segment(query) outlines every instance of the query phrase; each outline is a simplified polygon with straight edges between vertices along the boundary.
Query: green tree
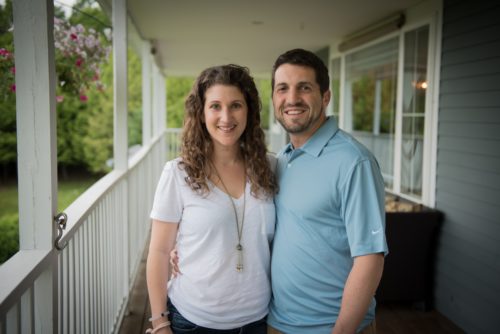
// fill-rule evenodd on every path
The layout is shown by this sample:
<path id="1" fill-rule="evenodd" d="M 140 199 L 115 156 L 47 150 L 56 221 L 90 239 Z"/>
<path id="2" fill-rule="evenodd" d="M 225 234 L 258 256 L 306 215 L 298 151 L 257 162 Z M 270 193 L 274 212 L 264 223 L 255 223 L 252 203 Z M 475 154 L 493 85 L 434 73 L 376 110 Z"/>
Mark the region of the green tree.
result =
<path id="1" fill-rule="evenodd" d="M 70 19 L 69 17 L 69 23 L 73 25 L 81 24 L 88 29 L 91 28 L 105 35 L 109 33 L 111 28 L 111 24 L 110 20 L 102 10 L 100 7 L 93 6 L 95 0 L 80 0 L 75 3 Z"/>
<path id="2" fill-rule="evenodd" d="M 112 123 L 113 106 L 112 81 L 112 67 L 108 62 L 110 57 L 100 64 L 99 71 L 92 75 L 91 80 L 99 84 L 95 85 L 91 82 L 85 84 L 85 92 L 79 91 L 78 85 L 72 86 L 67 83 L 57 87 L 58 102 L 57 106 L 58 148 L 58 163 L 63 177 L 66 176 L 68 168 L 83 167 L 94 173 L 102 173 L 110 170 L 106 166 L 106 161 L 111 157 L 113 132 Z M 110 27 L 109 20 L 100 8 L 93 7 L 91 1 L 81 0 L 76 3 L 69 21 L 72 27 L 82 26 L 81 31 L 90 35 L 94 31 L 99 32 L 98 43 L 105 46 L 109 45 L 109 41 L 103 36 Z M 71 61 L 67 59 L 57 59 L 67 65 L 70 77 L 82 70 L 75 63 L 78 59 Z M 61 72 L 57 74 L 65 80 L 65 74 Z M 56 66 L 58 70 L 65 71 L 64 67 Z M 106 55 L 99 53 L 101 59 Z M 81 78 L 77 76 L 73 78 Z"/>
<path id="3" fill-rule="evenodd" d="M 261 116 L 261 126 L 265 129 L 269 129 L 269 118 L 271 95 L 271 79 L 256 79 L 255 81 L 258 90 L 262 105 Z"/>
<path id="4" fill-rule="evenodd" d="M 83 155 L 85 164 L 90 171 L 94 173 L 104 173 L 109 171 L 110 167 L 105 163 L 112 157 L 113 147 L 113 72 L 112 57 L 110 56 L 109 62 L 103 65 L 101 71 L 101 79 L 105 86 L 102 91 L 90 91 L 89 98 L 86 104 L 86 132 L 83 138 Z"/>
<path id="5" fill-rule="evenodd" d="M 191 77 L 167 77 L 166 81 L 167 99 L 167 128 L 180 128 L 183 126 L 184 112 L 184 103 L 187 96 L 193 84 L 195 79 Z"/>
<path id="6" fill-rule="evenodd" d="M 15 71 L 13 53 L 14 50 L 12 28 L 13 24 L 12 9 L 12 4 L 11 0 L 7 0 L 4 6 L 0 6 L 0 73 L 2 77 L 0 81 L 0 163 L 3 179 L 7 178 L 10 170 L 14 169 L 17 158 L 16 116 L 16 101 L 14 81 L 14 75 Z"/>
<path id="7" fill-rule="evenodd" d="M 128 78 L 127 82 L 128 86 L 128 142 L 129 147 L 142 143 L 142 65 L 141 60 L 135 51 L 129 47 L 128 54 Z"/>

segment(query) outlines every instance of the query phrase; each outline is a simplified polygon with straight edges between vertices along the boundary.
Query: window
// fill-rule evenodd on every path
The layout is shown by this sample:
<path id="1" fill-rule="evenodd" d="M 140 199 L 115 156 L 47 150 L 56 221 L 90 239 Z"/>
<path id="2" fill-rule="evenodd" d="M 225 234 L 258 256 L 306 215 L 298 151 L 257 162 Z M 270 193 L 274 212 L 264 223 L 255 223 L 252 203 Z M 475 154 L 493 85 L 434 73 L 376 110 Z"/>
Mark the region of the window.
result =
<path id="1" fill-rule="evenodd" d="M 426 26 L 406 33 L 404 39 L 404 47 L 405 53 L 404 60 L 403 83 L 402 134 L 401 157 L 401 193 L 417 197 L 421 197 L 422 193 L 422 178 L 423 156 L 424 147 L 423 143 L 424 135 L 425 115 L 427 80 L 427 60 L 429 36 L 429 28 Z"/>
<path id="2" fill-rule="evenodd" d="M 340 81 L 341 61 L 340 57 L 332 60 L 331 65 L 331 76 L 330 74 L 331 82 L 330 86 L 332 95 L 331 100 L 329 108 L 331 108 L 328 113 L 334 115 L 338 119 L 339 115 L 340 101 Z"/>
<path id="3" fill-rule="evenodd" d="M 425 164 L 431 164 L 432 156 L 431 142 L 434 135 L 431 130 L 432 124 L 428 118 L 432 116 L 432 107 L 429 95 L 433 79 L 429 77 L 431 60 L 429 56 L 432 26 L 430 23 L 410 28 L 389 36 L 369 45 L 345 53 L 331 61 L 332 79 L 332 92 L 336 89 L 335 81 L 340 82 L 342 98 L 340 108 L 341 128 L 351 133 L 375 155 L 381 168 L 387 190 L 406 198 L 432 206 L 431 195 L 432 189 L 426 189 L 431 182 L 425 182 L 432 177 L 425 172 Z M 337 59 L 342 59 L 340 69 L 345 76 L 335 77 Z M 333 108 L 335 114 L 335 98 Z"/>
<path id="4" fill-rule="evenodd" d="M 393 185 L 393 178 L 395 131 L 395 120 L 398 50 L 398 38 L 393 38 L 389 40 L 346 56 L 345 64 L 346 70 L 345 81 L 344 128 L 350 132 L 374 154 L 379 162 L 386 186 L 390 189 Z"/>

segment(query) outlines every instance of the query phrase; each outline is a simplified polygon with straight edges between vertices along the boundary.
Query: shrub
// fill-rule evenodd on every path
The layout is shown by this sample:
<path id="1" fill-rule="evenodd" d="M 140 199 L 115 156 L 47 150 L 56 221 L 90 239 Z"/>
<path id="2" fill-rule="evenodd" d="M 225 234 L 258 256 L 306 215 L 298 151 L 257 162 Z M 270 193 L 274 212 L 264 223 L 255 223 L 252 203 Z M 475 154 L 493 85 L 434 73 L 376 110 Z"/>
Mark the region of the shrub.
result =
<path id="1" fill-rule="evenodd" d="M 18 220 L 18 216 L 17 212 L 12 214 L 7 214 L 0 217 L 0 263 L 4 262 L 17 252 L 19 248 L 19 239 Z"/>

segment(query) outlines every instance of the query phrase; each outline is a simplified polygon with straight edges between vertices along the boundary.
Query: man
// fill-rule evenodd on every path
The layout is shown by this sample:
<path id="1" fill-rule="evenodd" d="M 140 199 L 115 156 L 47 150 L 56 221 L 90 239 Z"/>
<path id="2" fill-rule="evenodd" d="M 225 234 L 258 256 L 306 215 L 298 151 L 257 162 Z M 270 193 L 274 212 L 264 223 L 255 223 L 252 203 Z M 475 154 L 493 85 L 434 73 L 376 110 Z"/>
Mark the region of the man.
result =
<path id="1" fill-rule="evenodd" d="M 280 190 L 275 199 L 277 218 L 276 235 L 273 243 L 272 266 L 271 270 L 273 297 L 268 318 L 269 333 L 284 333 L 288 334 L 305 333 L 374 333 L 375 301 L 373 297 L 381 278 L 387 246 L 385 236 L 384 185 L 377 162 L 371 153 L 351 136 L 339 129 L 334 117 L 327 117 L 325 112 L 330 99 L 328 70 L 317 56 L 307 50 L 295 49 L 278 56 L 273 68 L 272 82 L 275 116 L 289 134 L 291 141 L 278 156 L 277 174 Z"/>

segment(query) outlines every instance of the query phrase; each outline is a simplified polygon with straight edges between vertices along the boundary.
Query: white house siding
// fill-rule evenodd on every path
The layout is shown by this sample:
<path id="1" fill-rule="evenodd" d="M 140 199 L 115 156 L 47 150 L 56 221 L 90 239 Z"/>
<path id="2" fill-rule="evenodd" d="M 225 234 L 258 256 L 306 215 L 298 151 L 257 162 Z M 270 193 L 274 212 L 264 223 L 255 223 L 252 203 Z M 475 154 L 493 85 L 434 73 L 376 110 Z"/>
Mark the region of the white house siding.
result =
<path id="1" fill-rule="evenodd" d="M 499 333 L 500 307 L 500 2 L 494 0 L 486 1 L 449 0 L 444 2 L 438 142 L 436 193 L 436 207 L 445 213 L 446 218 L 442 228 L 438 251 L 435 294 L 436 308 L 469 333 Z"/>

